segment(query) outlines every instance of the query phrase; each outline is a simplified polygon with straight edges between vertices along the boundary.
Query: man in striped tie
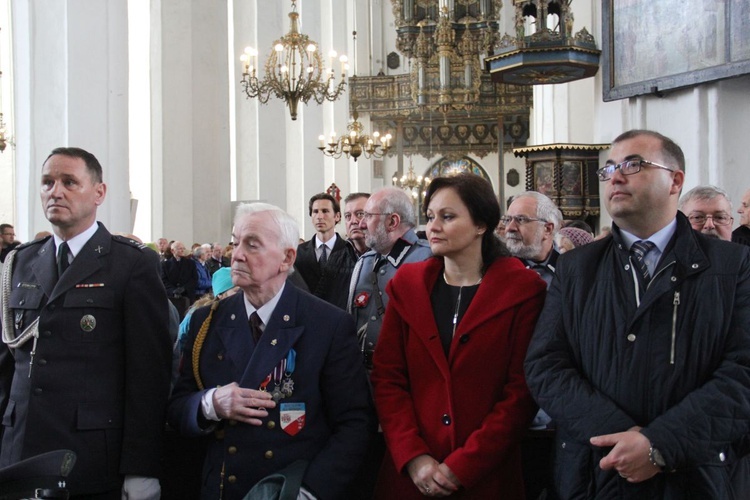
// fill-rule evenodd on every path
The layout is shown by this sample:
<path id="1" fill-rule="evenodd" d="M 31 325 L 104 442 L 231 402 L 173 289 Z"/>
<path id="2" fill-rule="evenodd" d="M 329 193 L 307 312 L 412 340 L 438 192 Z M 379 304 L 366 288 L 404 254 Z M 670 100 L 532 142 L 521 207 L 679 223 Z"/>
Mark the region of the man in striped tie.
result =
<path id="1" fill-rule="evenodd" d="M 676 209 L 685 178 L 684 152 L 670 139 L 653 131 L 633 130 L 620 135 L 612 144 L 608 161 L 597 171 L 606 207 L 613 220 L 612 235 L 559 258 L 554 279 L 525 361 L 528 382 L 533 395 L 557 424 L 556 495 L 562 498 L 748 498 L 744 440 L 750 429 L 750 249 L 695 232 L 686 216 Z"/>

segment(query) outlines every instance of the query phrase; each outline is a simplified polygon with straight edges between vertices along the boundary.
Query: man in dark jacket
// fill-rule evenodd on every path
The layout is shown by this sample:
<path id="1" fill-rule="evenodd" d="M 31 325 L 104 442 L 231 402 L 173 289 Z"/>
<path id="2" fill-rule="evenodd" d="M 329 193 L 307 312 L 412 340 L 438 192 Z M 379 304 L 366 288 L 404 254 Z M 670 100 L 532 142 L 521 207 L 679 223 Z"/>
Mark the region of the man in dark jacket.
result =
<path id="1" fill-rule="evenodd" d="M 169 390 L 171 348 L 168 327 L 168 301 L 157 272 L 158 258 L 152 250 L 129 239 L 111 234 L 96 219 L 97 208 L 106 198 L 101 165 L 93 155 L 79 148 L 56 148 L 46 160 L 42 169 L 41 196 L 45 215 L 53 227 L 54 235 L 22 245 L 6 259 L 8 278 L 2 290 L 3 317 L 2 332 L 4 345 L 0 351 L 0 408 L 3 412 L 0 467 L 5 467 L 42 453 L 67 448 L 78 455 L 66 486 L 74 498 L 157 500 L 160 496 L 159 482 L 161 433 Z"/>
<path id="2" fill-rule="evenodd" d="M 687 218 L 676 210 L 684 179 L 684 156 L 678 145 L 658 133 L 635 130 L 616 138 L 607 164 L 596 172 L 604 187 L 603 200 L 614 222 L 611 236 L 562 255 L 526 359 L 527 380 L 535 399 L 558 423 L 555 487 L 560 498 L 722 498 L 743 498 L 729 480 L 742 452 L 738 441 L 750 431 L 750 249 L 706 237 L 692 230 Z"/>
<path id="3" fill-rule="evenodd" d="M 318 193 L 309 200 L 309 213 L 312 222 L 315 227 L 316 233 L 311 239 L 298 245 L 295 269 L 303 279 L 310 293 L 342 309 L 346 309 L 346 302 L 348 295 L 348 285 L 353 267 L 351 251 L 347 242 L 336 233 L 335 227 L 341 220 L 340 206 L 336 198 L 327 193 Z"/>

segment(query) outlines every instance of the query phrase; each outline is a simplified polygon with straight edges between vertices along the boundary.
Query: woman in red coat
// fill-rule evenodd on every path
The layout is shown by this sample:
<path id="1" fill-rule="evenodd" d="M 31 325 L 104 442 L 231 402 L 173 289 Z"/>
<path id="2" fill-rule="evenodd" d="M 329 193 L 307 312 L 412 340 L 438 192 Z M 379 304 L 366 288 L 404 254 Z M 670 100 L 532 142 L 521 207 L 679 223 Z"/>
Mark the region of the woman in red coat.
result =
<path id="1" fill-rule="evenodd" d="M 482 499 L 524 499 L 519 443 L 536 410 L 524 379 L 523 363 L 530 337 L 544 300 L 545 285 L 535 272 L 526 269 L 492 233 L 500 218 L 500 208 L 489 183 L 472 174 L 434 179 L 425 198 L 427 233 L 434 257 L 424 262 L 403 266 L 388 285 L 389 303 L 375 352 L 372 376 L 375 400 L 388 450 L 378 480 L 375 497 L 385 499 L 406 499 L 426 496 Z"/>

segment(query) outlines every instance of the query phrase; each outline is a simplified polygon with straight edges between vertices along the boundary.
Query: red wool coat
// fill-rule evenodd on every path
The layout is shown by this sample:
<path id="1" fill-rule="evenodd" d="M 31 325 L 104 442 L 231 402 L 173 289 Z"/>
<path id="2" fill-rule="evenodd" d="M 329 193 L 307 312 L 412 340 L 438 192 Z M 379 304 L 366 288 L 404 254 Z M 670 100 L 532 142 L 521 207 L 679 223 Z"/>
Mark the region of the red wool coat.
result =
<path id="1" fill-rule="evenodd" d="M 546 286 L 536 273 L 526 269 L 516 258 L 499 258 L 489 267 L 468 309 L 458 326 L 447 359 L 441 344 L 430 301 L 431 292 L 444 267 L 439 257 L 403 266 L 386 288 L 390 299 L 374 356 L 374 367 L 371 377 L 377 409 L 388 449 L 378 480 L 375 498 L 390 499 L 424 498 L 412 482 L 405 468 L 410 460 L 422 454 L 428 454 L 451 469 L 464 487 L 451 498 L 502 499 L 524 499 L 519 443 L 536 410 L 525 381 L 523 363 L 529 341 L 544 301 Z"/>

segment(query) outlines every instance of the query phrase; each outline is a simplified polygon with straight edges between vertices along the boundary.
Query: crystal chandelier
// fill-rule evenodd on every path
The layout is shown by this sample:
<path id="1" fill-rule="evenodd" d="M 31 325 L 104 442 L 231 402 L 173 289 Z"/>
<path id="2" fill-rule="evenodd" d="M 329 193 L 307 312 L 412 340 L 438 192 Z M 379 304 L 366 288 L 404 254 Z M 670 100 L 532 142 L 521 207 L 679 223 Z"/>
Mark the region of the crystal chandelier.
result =
<path id="1" fill-rule="evenodd" d="M 313 98 L 318 104 L 322 104 L 325 100 L 334 101 L 339 98 L 346 84 L 346 73 L 348 69 L 347 57 L 343 54 L 339 59 L 341 63 L 341 81 L 336 85 L 333 67 L 326 71 L 317 43 L 298 30 L 299 16 L 296 10 L 296 0 L 292 0 L 292 10 L 289 14 L 290 22 L 290 31 L 280 39 L 274 42 L 274 46 L 265 63 L 265 76 L 261 81 L 257 76 L 257 50 L 248 46 L 240 58 L 243 65 L 242 86 L 248 98 L 257 98 L 263 104 L 267 103 L 272 94 L 288 104 L 292 120 L 296 120 L 298 104 L 301 100 L 305 104 Z M 333 50 L 330 54 L 332 66 L 337 55 Z"/>

